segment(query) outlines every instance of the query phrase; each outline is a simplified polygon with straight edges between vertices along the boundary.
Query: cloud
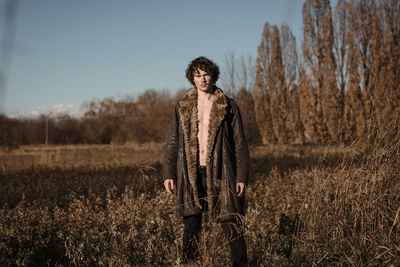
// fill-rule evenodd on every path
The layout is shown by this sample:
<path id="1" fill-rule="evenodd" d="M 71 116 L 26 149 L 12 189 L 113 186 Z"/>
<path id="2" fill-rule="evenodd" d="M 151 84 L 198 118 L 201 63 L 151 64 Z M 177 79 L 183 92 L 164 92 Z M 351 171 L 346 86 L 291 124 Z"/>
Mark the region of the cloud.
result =
<path id="1" fill-rule="evenodd" d="M 81 112 L 80 109 L 80 105 L 74 104 L 70 104 L 58 103 L 60 104 L 55 104 L 50 108 L 49 112 L 56 114 L 67 114 L 74 117 L 79 117 Z"/>
<path id="2" fill-rule="evenodd" d="M 81 106 L 77 104 L 73 104 L 69 103 L 68 104 L 60 103 L 59 104 L 55 104 L 49 107 L 43 106 L 37 108 L 33 110 L 29 111 L 10 114 L 9 117 L 18 118 L 25 117 L 32 118 L 36 118 L 40 116 L 41 115 L 46 115 L 51 114 L 52 116 L 62 114 L 67 114 L 73 117 L 80 117 L 82 114 L 81 110 Z"/>
<path id="3" fill-rule="evenodd" d="M 30 115 L 35 116 L 39 116 L 40 114 L 40 112 L 36 110 L 33 111 L 32 112 L 31 110 Z"/>
<path id="4" fill-rule="evenodd" d="M 61 104 L 56 104 L 51 107 L 51 111 L 55 113 L 65 113 L 69 114 L 72 113 L 76 113 L 77 109 L 79 109 L 79 106 L 75 104 L 67 104 L 59 103 Z"/>

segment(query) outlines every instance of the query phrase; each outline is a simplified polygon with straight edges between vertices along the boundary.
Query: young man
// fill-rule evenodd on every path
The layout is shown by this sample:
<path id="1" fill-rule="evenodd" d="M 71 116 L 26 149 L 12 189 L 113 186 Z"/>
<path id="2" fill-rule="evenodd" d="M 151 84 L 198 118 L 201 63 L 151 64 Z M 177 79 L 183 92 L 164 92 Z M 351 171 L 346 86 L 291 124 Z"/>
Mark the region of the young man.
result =
<path id="1" fill-rule="evenodd" d="M 197 245 L 201 228 L 202 215 L 203 211 L 210 211 L 211 217 L 222 223 L 222 227 L 229 241 L 234 266 L 247 266 L 247 258 L 246 247 L 240 217 L 244 215 L 244 201 L 245 189 L 248 182 L 249 162 L 248 147 L 245 139 L 242 121 L 239 109 L 234 100 L 226 96 L 215 84 L 219 76 L 219 69 L 217 65 L 205 57 L 200 57 L 193 60 L 186 69 L 186 77 L 196 87 L 186 92 L 176 105 L 167 135 L 164 153 L 163 170 L 164 186 L 168 192 L 176 195 L 176 213 L 178 217 L 183 217 L 184 228 L 183 241 L 183 261 L 188 262 L 198 257 L 198 249 Z"/>

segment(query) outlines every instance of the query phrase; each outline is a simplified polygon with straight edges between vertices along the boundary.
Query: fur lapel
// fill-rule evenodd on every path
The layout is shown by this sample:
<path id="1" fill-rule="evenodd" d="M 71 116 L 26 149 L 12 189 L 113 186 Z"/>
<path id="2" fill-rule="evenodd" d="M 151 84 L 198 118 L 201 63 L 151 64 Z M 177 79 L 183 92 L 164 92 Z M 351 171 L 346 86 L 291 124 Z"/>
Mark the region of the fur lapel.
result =
<path id="1" fill-rule="evenodd" d="M 184 137 L 185 147 L 185 151 L 187 162 L 189 181 L 192 187 L 195 204 L 200 208 L 201 208 L 198 196 L 198 190 L 196 184 L 197 176 L 198 154 L 198 128 L 197 89 L 195 88 L 188 91 L 182 98 L 179 103 L 179 110 Z M 215 88 L 213 96 L 213 102 L 210 114 L 208 134 L 206 166 L 207 170 L 207 176 L 208 200 L 209 210 L 213 211 L 213 205 L 212 196 L 215 196 L 214 184 L 212 180 L 211 171 L 211 157 L 217 132 L 226 114 L 227 106 L 227 100 L 221 89 Z"/>
<path id="2" fill-rule="evenodd" d="M 188 171 L 189 181 L 193 190 L 194 200 L 196 205 L 201 209 L 201 205 L 199 201 L 197 188 L 196 184 L 197 176 L 197 166 L 198 144 L 197 134 L 198 130 L 197 107 L 197 89 L 195 88 L 188 91 L 182 98 L 179 103 L 179 110 L 183 131 L 185 147 L 185 152 L 187 161 L 186 163 Z"/>
<path id="3" fill-rule="evenodd" d="M 214 97 L 209 120 L 208 136 L 206 160 L 207 180 L 207 198 L 209 210 L 214 214 L 214 203 L 213 198 L 216 197 L 215 186 L 212 175 L 211 162 L 212 157 L 211 156 L 213 151 L 214 145 L 218 130 L 222 122 L 225 117 L 227 108 L 227 100 L 225 96 L 220 88 L 216 88 L 213 97 Z"/>

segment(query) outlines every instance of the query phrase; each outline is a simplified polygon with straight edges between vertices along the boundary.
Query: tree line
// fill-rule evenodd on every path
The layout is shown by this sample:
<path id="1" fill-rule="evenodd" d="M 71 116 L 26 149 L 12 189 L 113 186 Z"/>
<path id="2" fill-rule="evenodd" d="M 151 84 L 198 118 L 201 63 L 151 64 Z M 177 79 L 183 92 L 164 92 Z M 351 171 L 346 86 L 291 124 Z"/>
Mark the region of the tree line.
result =
<path id="1" fill-rule="evenodd" d="M 277 26 L 266 23 L 262 33 L 256 63 L 250 56 L 237 58 L 233 52 L 226 54 L 221 80 L 224 91 L 236 99 L 241 109 L 247 138 L 250 143 L 311 144 L 347 144 L 357 141 L 365 142 L 378 141 L 390 142 L 399 139 L 400 89 L 400 0 L 338 0 L 333 10 L 329 0 L 306 0 L 303 5 L 303 37 L 300 52 L 297 48 L 296 39 L 288 25 Z M 0 114 L 0 145 L 11 146 L 48 143 L 59 144 L 124 143 L 163 142 L 175 103 L 186 90 L 182 89 L 172 95 L 169 91 L 158 91 L 150 89 L 135 98 L 116 100 L 112 98 L 89 101 L 83 105 L 84 115 L 77 119 L 67 115 L 42 116 L 37 119 L 13 119 Z"/>
<path id="2" fill-rule="evenodd" d="M 153 141 L 158 142 L 162 141 L 165 137 L 165 130 L 168 125 L 173 108 L 174 98 L 166 91 L 147 90 L 135 99 L 131 98 L 127 98 L 123 100 L 115 100 L 112 98 L 88 101 L 82 105 L 83 114 L 79 119 L 66 114 L 51 115 L 42 115 L 36 119 L 20 119 L 8 118 L 4 115 L 0 115 L 0 144 L 7 146 L 14 146 L 30 144 L 44 144 L 47 136 L 48 144 L 96 144 L 123 143 L 130 142 L 141 143 Z"/>
<path id="3" fill-rule="evenodd" d="M 0 145 L 8 147 L 16 147 L 20 145 L 37 144 L 45 144 L 47 139 L 48 144 L 113 144 L 159 142 L 164 141 L 173 110 L 176 102 L 186 90 L 182 89 L 173 95 L 168 91 L 157 91 L 149 88 L 136 98 L 127 98 L 123 100 L 115 100 L 111 98 L 86 102 L 82 107 L 84 113 L 79 119 L 66 114 L 50 115 L 42 115 L 36 119 L 20 119 L 10 118 L 0 114 Z M 243 117 L 245 118 L 246 132 L 250 142 L 256 142 L 259 137 L 252 106 L 245 107 L 244 101 L 252 103 L 252 97 L 251 92 L 243 89 L 237 92 L 239 104 L 243 106 Z"/>

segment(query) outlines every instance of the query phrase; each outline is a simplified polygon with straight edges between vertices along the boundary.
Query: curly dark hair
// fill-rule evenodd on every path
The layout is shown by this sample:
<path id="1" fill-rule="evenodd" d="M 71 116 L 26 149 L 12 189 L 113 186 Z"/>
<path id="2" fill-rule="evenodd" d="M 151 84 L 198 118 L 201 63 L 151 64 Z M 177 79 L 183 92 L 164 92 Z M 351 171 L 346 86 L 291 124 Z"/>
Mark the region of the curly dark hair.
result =
<path id="1" fill-rule="evenodd" d="M 191 84 L 195 85 L 194 80 L 194 76 L 195 72 L 199 69 L 204 71 L 211 75 L 212 83 L 214 86 L 219 77 L 220 72 L 219 69 L 218 65 L 209 59 L 205 57 L 198 57 L 190 62 L 186 69 L 186 77 Z"/>

